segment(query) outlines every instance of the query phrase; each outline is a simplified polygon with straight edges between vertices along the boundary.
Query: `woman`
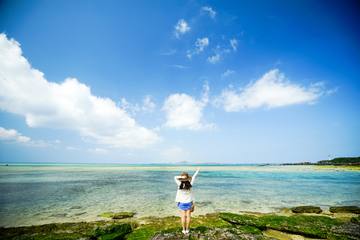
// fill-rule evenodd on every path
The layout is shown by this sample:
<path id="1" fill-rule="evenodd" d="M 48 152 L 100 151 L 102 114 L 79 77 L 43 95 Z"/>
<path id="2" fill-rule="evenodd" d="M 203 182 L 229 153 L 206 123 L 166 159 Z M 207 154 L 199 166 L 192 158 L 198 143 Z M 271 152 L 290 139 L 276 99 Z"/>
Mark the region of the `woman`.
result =
<path id="1" fill-rule="evenodd" d="M 181 221 L 183 230 L 181 231 L 185 234 L 189 233 L 190 220 L 191 216 L 191 211 L 194 206 L 193 204 L 194 198 L 193 200 L 193 195 L 191 189 L 195 179 L 199 171 L 199 169 L 197 169 L 197 170 L 193 176 L 191 177 L 188 173 L 184 172 L 179 176 L 175 176 L 174 178 L 178 188 L 175 201 L 177 202 L 177 205 L 180 211 Z"/>

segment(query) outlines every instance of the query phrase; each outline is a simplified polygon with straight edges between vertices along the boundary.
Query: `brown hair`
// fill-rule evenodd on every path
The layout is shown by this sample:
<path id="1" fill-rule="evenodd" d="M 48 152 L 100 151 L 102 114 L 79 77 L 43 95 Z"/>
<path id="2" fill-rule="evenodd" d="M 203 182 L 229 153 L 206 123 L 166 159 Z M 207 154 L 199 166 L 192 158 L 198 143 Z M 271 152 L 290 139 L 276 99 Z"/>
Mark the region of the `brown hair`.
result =
<path id="1" fill-rule="evenodd" d="M 184 172 L 180 175 L 183 177 L 185 177 L 185 180 L 181 180 L 180 178 L 181 183 L 179 187 L 179 189 L 184 190 L 190 190 L 190 189 L 192 186 L 189 180 L 190 178 L 191 180 L 191 178 L 187 172 Z"/>

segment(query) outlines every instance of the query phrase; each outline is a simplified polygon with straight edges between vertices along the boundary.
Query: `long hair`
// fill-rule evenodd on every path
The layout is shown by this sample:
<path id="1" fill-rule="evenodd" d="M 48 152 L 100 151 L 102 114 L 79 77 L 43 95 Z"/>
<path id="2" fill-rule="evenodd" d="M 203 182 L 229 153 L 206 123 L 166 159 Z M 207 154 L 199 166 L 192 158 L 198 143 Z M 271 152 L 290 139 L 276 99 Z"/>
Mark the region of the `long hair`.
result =
<path id="1" fill-rule="evenodd" d="M 181 181 L 181 185 L 180 183 L 179 189 L 184 190 L 190 190 L 192 186 L 190 182 L 191 181 Z"/>

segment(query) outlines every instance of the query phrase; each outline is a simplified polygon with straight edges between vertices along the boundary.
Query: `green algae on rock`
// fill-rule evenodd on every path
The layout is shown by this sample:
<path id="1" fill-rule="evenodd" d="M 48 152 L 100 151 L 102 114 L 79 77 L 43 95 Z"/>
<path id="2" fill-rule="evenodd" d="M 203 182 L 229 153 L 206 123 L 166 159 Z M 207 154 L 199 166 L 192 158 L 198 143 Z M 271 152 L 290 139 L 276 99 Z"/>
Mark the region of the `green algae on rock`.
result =
<path id="1" fill-rule="evenodd" d="M 62 223 L 47 224 L 36 226 L 17 227 L 5 228 L 0 228 L 0 239 L 20 239 L 25 240 L 29 239 L 34 240 L 53 240 L 57 239 L 61 240 L 84 239 L 101 239 L 105 240 L 112 239 L 122 239 L 127 234 L 132 231 L 133 226 L 129 223 L 121 223 L 101 221 L 97 221 L 93 222 Z"/>
<path id="2" fill-rule="evenodd" d="M 134 216 L 136 214 L 133 212 L 105 212 L 101 214 L 98 216 L 106 218 L 119 219 L 130 218 Z"/>
<path id="3" fill-rule="evenodd" d="M 291 211 L 294 213 L 314 213 L 318 214 L 322 212 L 322 209 L 320 207 L 316 206 L 299 206 L 291 208 Z"/>
<path id="4" fill-rule="evenodd" d="M 351 222 L 356 224 L 360 224 L 360 216 L 355 216 L 357 217 L 352 217 L 350 220 Z"/>
<path id="5" fill-rule="evenodd" d="M 329 210 L 332 213 L 351 213 L 360 214 L 360 207 L 356 206 L 332 206 L 334 207 L 330 207 Z"/>
<path id="6" fill-rule="evenodd" d="M 188 240 L 188 239 L 195 240 L 230 240 L 234 239 L 235 240 L 239 239 L 256 240 L 268 240 L 273 239 L 263 235 L 260 230 L 257 234 L 252 232 L 250 233 L 245 232 L 241 229 L 235 227 L 225 228 L 216 228 L 218 227 L 212 228 L 205 227 L 201 227 L 193 228 L 189 234 L 185 235 L 180 231 L 180 228 L 174 231 L 164 231 L 155 235 L 151 240 Z"/>
<path id="7" fill-rule="evenodd" d="M 176 233 L 177 231 L 181 232 L 180 221 L 179 217 L 173 216 L 160 218 L 154 217 L 148 217 L 139 219 L 139 224 L 138 228 L 134 229 L 134 231 L 127 236 L 127 239 L 132 240 L 146 240 L 151 239 L 157 234 L 167 233 L 170 237 L 174 234 L 168 234 L 172 232 Z M 218 217 L 218 214 L 213 213 L 195 217 L 192 217 L 191 227 L 195 228 L 199 227 L 214 228 L 230 227 L 232 225 Z"/>
<path id="8" fill-rule="evenodd" d="M 161 217 L 149 217 L 125 219 L 110 219 L 102 221 L 69 223 L 46 224 L 46 225 L 10 228 L 0 228 L 0 239 L 11 239 L 60 240 L 71 239 L 94 240 L 110 240 L 114 239 L 135 240 L 179 240 L 183 239 L 202 240 L 216 240 L 241 239 L 262 240 L 279 239 L 283 240 L 288 239 L 306 239 L 310 238 L 336 240 L 353 240 L 360 239 L 360 231 L 359 216 L 354 217 L 340 218 L 335 213 L 332 217 L 321 215 L 309 215 L 299 213 L 285 216 L 274 213 L 270 214 L 252 213 L 235 214 L 233 213 L 213 213 L 194 217 L 193 216 L 191 224 L 190 234 L 184 235 L 181 231 L 180 218 L 175 216 Z"/>
<path id="9" fill-rule="evenodd" d="M 124 239 L 125 235 L 126 235 L 131 232 L 132 232 L 132 226 L 128 223 L 125 223 L 121 224 L 115 224 L 108 227 L 102 228 L 104 227 L 97 228 L 95 231 L 95 235 L 91 237 L 98 239 L 103 240 L 121 239 Z"/>
<path id="10" fill-rule="evenodd" d="M 324 216 L 295 215 L 291 216 L 283 216 L 271 214 L 255 215 L 244 214 L 242 215 L 230 213 L 220 213 L 221 218 L 233 224 L 238 225 L 254 226 L 264 231 L 270 229 L 277 230 L 282 232 L 301 235 L 305 237 L 328 239 L 360 239 L 360 225 L 354 224 L 350 222 L 346 222 L 337 219 Z"/>

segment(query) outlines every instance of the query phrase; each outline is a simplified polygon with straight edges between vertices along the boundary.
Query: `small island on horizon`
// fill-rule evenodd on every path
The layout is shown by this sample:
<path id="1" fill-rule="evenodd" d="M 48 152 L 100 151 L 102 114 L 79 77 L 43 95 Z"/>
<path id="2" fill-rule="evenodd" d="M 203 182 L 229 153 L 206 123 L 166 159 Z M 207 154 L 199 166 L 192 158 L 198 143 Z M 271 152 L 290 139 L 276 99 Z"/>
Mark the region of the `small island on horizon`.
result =
<path id="1" fill-rule="evenodd" d="M 339 157 L 329 160 L 321 160 L 315 163 L 309 162 L 290 163 L 285 163 L 279 165 L 308 165 L 333 166 L 360 166 L 360 157 Z"/>

